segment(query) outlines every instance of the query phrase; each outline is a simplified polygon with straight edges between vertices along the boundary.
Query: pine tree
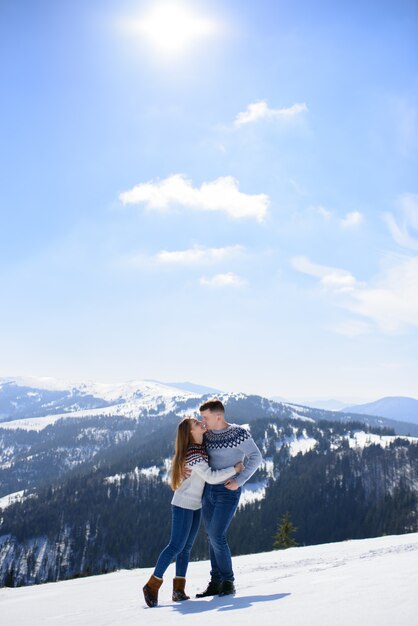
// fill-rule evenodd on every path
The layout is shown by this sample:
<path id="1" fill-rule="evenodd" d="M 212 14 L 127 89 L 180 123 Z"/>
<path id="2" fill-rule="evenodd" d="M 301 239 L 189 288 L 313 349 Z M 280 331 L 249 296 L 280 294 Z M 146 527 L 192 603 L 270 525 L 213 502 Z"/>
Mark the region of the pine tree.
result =
<path id="1" fill-rule="evenodd" d="M 15 576 L 14 569 L 13 565 L 8 569 L 4 582 L 4 586 L 13 588 L 15 585 Z"/>
<path id="2" fill-rule="evenodd" d="M 299 544 L 294 540 L 293 535 L 297 530 L 291 521 L 289 512 L 286 512 L 282 517 L 279 523 L 274 542 L 273 549 L 285 549 L 291 547 L 297 546 Z"/>

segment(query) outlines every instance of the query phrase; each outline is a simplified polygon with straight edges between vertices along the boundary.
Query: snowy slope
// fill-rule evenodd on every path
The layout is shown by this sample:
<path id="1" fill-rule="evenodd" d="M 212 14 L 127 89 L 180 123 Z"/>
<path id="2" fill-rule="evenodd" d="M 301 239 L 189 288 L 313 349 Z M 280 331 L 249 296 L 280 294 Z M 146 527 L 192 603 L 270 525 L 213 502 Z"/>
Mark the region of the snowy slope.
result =
<path id="1" fill-rule="evenodd" d="M 134 380 L 118 383 L 104 383 L 89 381 L 72 381 L 61 379 L 57 379 L 50 377 L 4 377 L 0 379 L 0 385 L 12 384 L 22 388 L 40 389 L 52 391 L 71 391 L 75 389 L 81 393 L 98 397 L 108 401 L 115 401 L 122 400 L 134 397 L 141 393 L 148 394 L 161 395 L 167 397 L 171 397 L 185 392 L 185 395 L 200 395 L 183 389 L 175 388 L 172 384 L 166 385 L 157 381 L 145 380 Z"/>
<path id="2" fill-rule="evenodd" d="M 28 430 L 40 430 L 63 418 L 93 417 L 97 415 L 118 416 L 137 418 L 145 411 L 156 411 L 160 408 L 165 412 L 175 410 L 177 404 L 195 398 L 197 408 L 201 395 L 158 382 L 138 380 L 119 383 L 73 382 L 58 380 L 51 378 L 29 378 L 0 378 L 0 390 L 12 386 L 23 391 L 19 400 L 26 399 L 27 412 L 24 418 L 0 422 L 0 427 L 10 429 L 22 428 Z M 50 409 L 49 404 L 42 404 L 42 394 L 45 390 L 50 391 L 58 391 L 67 394 L 54 403 L 53 410 L 48 410 L 43 414 L 39 410 L 43 407 Z M 97 405 L 93 409 L 82 405 L 83 398 L 96 399 Z M 75 403 L 68 405 L 68 398 L 76 397 Z M 30 413 L 36 406 L 37 411 L 34 416 Z M 63 407 L 60 411 L 60 399 Z"/>
<path id="3" fill-rule="evenodd" d="M 116 572 L 111 574 L 38 586 L 12 589 L 0 588 L 0 613 L 2 623 L 17 626 L 65 625 L 78 626 L 183 625 L 193 625 L 204 620 L 205 626 L 244 626 L 260 622 L 265 626 L 410 626 L 416 622 L 418 611 L 418 533 L 296 548 L 234 558 L 237 589 L 237 596 L 194 599 L 195 593 L 206 585 L 209 569 L 209 562 L 192 562 L 188 574 L 188 589 L 192 599 L 182 603 L 172 603 L 170 585 L 173 574 L 173 565 L 169 568 L 160 596 L 161 600 L 158 608 L 150 609 L 145 606 L 140 590 L 153 570 L 149 569 Z"/>
<path id="4" fill-rule="evenodd" d="M 177 388 L 172 384 L 166 384 L 150 380 L 136 380 L 118 383 L 76 382 L 64 381 L 51 378 L 20 377 L 16 378 L 0 378 L 0 428 L 11 430 L 19 429 L 40 431 L 62 419 L 93 418 L 97 416 L 111 416 L 137 419 L 147 414 L 163 416 L 173 412 L 180 416 L 196 412 L 202 401 L 202 393 L 185 389 L 185 386 L 191 387 L 192 383 L 180 384 L 183 388 Z M 289 417 L 314 422 L 311 418 L 273 402 L 259 396 L 254 396 L 257 410 L 267 413 L 285 412 Z M 222 392 L 217 396 L 226 403 L 232 401 L 240 403 L 247 402 L 250 397 L 242 393 Z"/>
<path id="5" fill-rule="evenodd" d="M 20 490 L 20 491 L 9 494 L 0 498 L 0 509 L 4 509 L 13 504 L 22 500 L 23 499 L 22 497 L 24 493 L 24 490 Z"/>

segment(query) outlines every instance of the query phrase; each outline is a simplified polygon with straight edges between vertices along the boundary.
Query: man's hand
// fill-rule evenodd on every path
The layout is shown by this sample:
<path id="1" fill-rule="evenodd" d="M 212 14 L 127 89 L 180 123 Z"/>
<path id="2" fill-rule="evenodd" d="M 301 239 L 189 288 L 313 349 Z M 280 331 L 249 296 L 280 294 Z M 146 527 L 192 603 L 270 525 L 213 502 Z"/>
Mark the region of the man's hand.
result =
<path id="1" fill-rule="evenodd" d="M 224 484 L 224 486 L 228 489 L 232 490 L 236 490 L 239 488 L 239 484 L 237 483 L 236 479 L 232 478 L 230 479 L 228 479 Z"/>

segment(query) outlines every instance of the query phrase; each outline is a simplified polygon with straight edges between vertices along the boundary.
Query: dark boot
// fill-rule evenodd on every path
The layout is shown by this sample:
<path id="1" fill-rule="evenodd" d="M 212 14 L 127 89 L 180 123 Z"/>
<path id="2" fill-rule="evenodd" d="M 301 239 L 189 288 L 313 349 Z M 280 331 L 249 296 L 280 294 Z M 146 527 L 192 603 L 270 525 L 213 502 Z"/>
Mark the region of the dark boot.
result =
<path id="1" fill-rule="evenodd" d="M 211 579 L 207 587 L 203 592 L 196 594 L 197 599 L 198 598 L 217 595 L 219 594 L 221 587 L 221 582 L 216 580 Z"/>
<path id="2" fill-rule="evenodd" d="M 236 588 L 235 590 L 234 582 L 229 580 L 226 580 L 222 582 L 221 587 L 219 592 L 219 596 L 222 596 L 231 595 L 236 593 Z"/>
<path id="3" fill-rule="evenodd" d="M 161 585 L 162 585 L 163 579 L 157 577 L 152 575 L 149 580 L 143 588 L 143 592 L 144 596 L 146 602 L 149 607 L 156 607 L 158 604 L 158 592 Z"/>
<path id="4" fill-rule="evenodd" d="M 172 600 L 175 602 L 182 601 L 190 599 L 190 597 L 186 595 L 185 591 L 186 577 L 178 577 L 176 576 L 173 580 L 173 589 Z"/>

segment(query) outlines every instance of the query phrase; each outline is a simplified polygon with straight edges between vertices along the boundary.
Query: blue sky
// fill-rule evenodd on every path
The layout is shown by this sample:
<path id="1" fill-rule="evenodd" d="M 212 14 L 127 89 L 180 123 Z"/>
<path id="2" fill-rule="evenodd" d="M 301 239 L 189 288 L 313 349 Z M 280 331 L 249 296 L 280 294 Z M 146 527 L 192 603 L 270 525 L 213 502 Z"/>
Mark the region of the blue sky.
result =
<path id="1" fill-rule="evenodd" d="M 311 2 L 230 0 L 153 2 L 102 0 L 55 2 L 51 0 L 4 0 L 0 6 L 0 65 L 4 92 L 0 104 L 0 164 L 2 176 L 0 246 L 0 276 L 3 296 L 0 311 L 0 375 L 41 375 L 104 381 L 149 378 L 165 381 L 188 380 L 225 389 L 293 398 L 334 397 L 352 400 L 394 395 L 418 396 L 418 283 L 417 94 L 418 10 L 416 2 Z"/>

